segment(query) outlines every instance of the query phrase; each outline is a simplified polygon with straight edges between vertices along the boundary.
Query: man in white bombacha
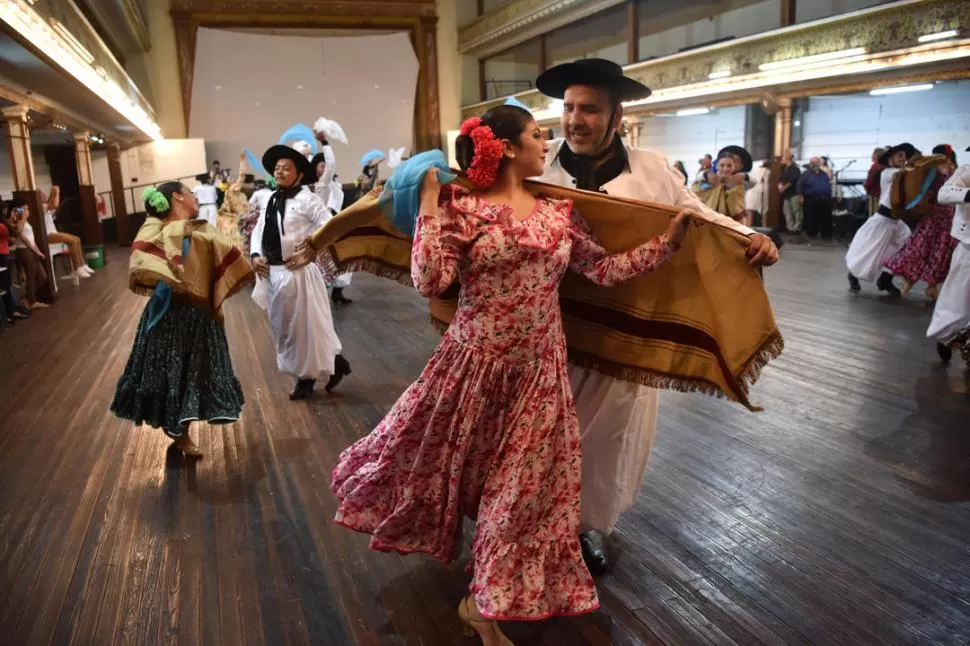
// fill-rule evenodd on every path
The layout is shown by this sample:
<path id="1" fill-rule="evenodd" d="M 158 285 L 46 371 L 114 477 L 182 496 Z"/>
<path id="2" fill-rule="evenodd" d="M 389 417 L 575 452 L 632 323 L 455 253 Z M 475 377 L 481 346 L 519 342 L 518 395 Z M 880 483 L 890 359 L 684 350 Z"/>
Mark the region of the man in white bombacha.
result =
<path id="1" fill-rule="evenodd" d="M 273 175 L 278 188 L 269 198 L 254 229 L 251 242 L 251 259 L 258 278 L 252 297 L 268 314 L 276 349 L 278 369 L 297 378 L 297 383 L 290 396 L 293 401 L 312 397 L 316 379 L 328 376 L 326 390 L 330 391 L 351 371 L 349 363 L 341 354 L 341 343 L 335 331 L 322 270 L 316 264 L 302 265 L 286 262 L 293 257 L 298 244 L 332 217 L 330 209 L 308 186 L 317 180 L 309 159 L 292 147 L 276 144 L 263 153 L 263 167 Z"/>
<path id="2" fill-rule="evenodd" d="M 199 211 L 196 219 L 205 221 L 213 226 L 217 226 L 218 212 L 218 192 L 212 181 L 212 175 L 205 173 L 196 176 L 197 184 L 192 191 L 199 205 Z"/>

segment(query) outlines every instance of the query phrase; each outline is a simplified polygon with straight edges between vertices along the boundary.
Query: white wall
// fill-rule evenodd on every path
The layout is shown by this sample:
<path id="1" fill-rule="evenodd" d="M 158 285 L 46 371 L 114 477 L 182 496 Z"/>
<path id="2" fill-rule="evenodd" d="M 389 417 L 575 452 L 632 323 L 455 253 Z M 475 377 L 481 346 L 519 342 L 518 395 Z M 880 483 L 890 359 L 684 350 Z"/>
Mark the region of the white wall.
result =
<path id="1" fill-rule="evenodd" d="M 685 117 L 651 117 L 642 119 L 638 147 L 654 150 L 664 153 L 672 164 L 679 160 L 683 162 L 691 179 L 699 168 L 698 160 L 705 154 L 715 155 L 720 148 L 729 145 L 743 145 L 745 130 L 745 106 L 734 106 L 717 110 L 709 114 Z"/>
<path id="2" fill-rule="evenodd" d="M 477 0 L 448 0 L 456 4 L 457 16 L 457 25 L 464 25 L 472 21 L 478 17 L 477 12 Z"/>
<path id="3" fill-rule="evenodd" d="M 510 93 L 509 89 L 513 87 L 511 81 L 526 81 L 534 85 L 539 70 L 537 62 L 511 60 L 499 58 L 491 58 L 486 60 L 484 67 L 486 81 L 498 81 L 498 91 L 504 95 Z M 489 98 L 495 98 L 495 84 L 490 84 L 485 88 Z M 515 91 L 521 91 L 528 88 L 523 85 L 523 87 L 517 87 Z"/>
<path id="4" fill-rule="evenodd" d="M 413 117 L 418 63 L 407 33 L 367 36 L 333 37 L 258 34 L 209 29 L 199 29 L 192 99 L 190 137 L 205 139 L 209 159 L 218 158 L 225 166 L 237 169 L 239 152 L 245 145 L 260 158 L 264 150 L 275 143 L 286 129 L 299 121 L 309 126 L 323 115 L 340 123 L 351 145 L 333 144 L 341 181 L 352 181 L 359 173 L 360 156 L 374 147 L 383 150 L 413 144 Z"/>
<path id="5" fill-rule="evenodd" d="M 7 200 L 11 199 L 13 191 L 13 175 L 10 163 L 10 158 L 5 138 L 0 138 L 0 198 Z M 48 193 L 52 182 L 49 169 L 44 159 L 44 152 L 42 147 L 32 146 L 32 152 L 35 174 L 35 183 L 37 188 Z"/>
<path id="6" fill-rule="evenodd" d="M 875 147 L 909 142 L 927 154 L 937 144 L 948 143 L 961 152 L 970 142 L 970 80 L 938 83 L 932 91 L 873 97 L 866 94 L 814 97 L 809 100 L 808 108 L 801 116 L 801 142 L 794 142 L 797 158 L 806 159 L 814 155 L 829 156 L 837 169 L 851 161 L 855 161 L 843 178 L 863 178 L 870 165 L 871 153 Z M 965 162 L 969 153 L 962 153 Z"/>
<path id="7" fill-rule="evenodd" d="M 478 59 L 473 56 L 461 55 L 461 106 L 471 105 L 479 102 L 483 99 L 480 94 L 480 71 Z"/>

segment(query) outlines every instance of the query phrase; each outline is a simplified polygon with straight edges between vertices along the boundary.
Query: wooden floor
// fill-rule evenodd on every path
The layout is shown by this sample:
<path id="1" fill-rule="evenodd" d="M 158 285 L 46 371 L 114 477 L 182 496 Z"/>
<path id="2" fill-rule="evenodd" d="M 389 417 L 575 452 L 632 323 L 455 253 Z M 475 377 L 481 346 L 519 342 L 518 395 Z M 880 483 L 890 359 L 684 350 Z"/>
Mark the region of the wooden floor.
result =
<path id="1" fill-rule="evenodd" d="M 276 372 L 266 321 L 247 296 L 236 297 L 227 307 L 227 326 L 234 363 L 248 398 L 242 421 L 231 427 L 200 429 L 206 459 L 191 466 L 174 457 L 162 432 L 136 428 L 109 415 L 108 406 L 145 300 L 126 291 L 125 256 L 116 249 L 108 268 L 76 288 L 65 286 L 63 302 L 0 336 L 0 644 L 204 644 L 465 645 L 454 609 L 468 582 L 462 562 L 446 567 L 427 559 L 368 552 L 365 538 L 330 523 L 336 505 L 327 483 L 338 452 L 371 429 L 420 370 L 436 342 L 421 300 L 404 287 L 359 274 L 348 293 L 356 303 L 337 312 L 338 329 L 355 371 L 336 394 L 296 405 L 286 400 L 292 381 Z M 518 646 L 670 644 L 966 644 L 970 637 L 970 397 L 959 359 L 947 370 L 923 335 L 931 313 L 914 295 L 907 302 L 883 302 L 868 285 L 859 296 L 847 292 L 840 248 L 791 247 L 766 277 L 788 350 L 767 369 L 753 396 L 767 411 L 754 415 L 735 405 L 697 395 L 663 394 L 659 431 L 644 488 L 608 543 L 616 566 L 600 583 L 602 612 L 580 618 L 506 626 Z"/>

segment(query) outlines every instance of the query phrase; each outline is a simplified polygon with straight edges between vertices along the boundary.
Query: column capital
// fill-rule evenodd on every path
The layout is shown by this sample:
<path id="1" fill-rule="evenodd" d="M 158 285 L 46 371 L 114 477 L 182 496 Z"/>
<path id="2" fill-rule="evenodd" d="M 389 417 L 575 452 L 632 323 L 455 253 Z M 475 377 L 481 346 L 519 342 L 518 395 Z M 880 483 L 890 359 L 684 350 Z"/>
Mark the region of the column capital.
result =
<path id="1" fill-rule="evenodd" d="M 15 105 L 2 108 L 0 108 L 0 112 L 5 120 L 10 120 L 14 121 L 21 120 L 26 120 L 29 109 L 28 107 L 20 105 Z"/>
<path id="2" fill-rule="evenodd" d="M 75 142 L 83 141 L 89 141 L 90 137 L 90 132 L 86 131 L 78 132 L 74 133 L 73 138 Z"/>

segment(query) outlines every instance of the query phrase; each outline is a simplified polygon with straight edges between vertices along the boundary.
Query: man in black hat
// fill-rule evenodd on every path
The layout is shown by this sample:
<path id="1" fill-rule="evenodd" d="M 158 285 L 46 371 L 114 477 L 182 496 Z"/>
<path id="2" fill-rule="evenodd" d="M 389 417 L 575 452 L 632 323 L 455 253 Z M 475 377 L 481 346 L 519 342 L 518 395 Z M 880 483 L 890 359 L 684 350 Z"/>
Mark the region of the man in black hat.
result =
<path id="1" fill-rule="evenodd" d="M 278 188 L 269 198 L 253 232 L 251 243 L 252 264 L 259 278 L 252 297 L 268 314 L 276 348 L 278 369 L 297 378 L 297 384 L 289 397 L 294 401 L 312 396 L 316 379 L 322 375 L 330 377 L 325 390 L 329 391 L 351 372 L 350 365 L 341 354 L 341 343 L 335 332 L 323 272 L 315 262 L 305 266 L 295 256 L 297 246 L 332 217 L 329 207 L 307 187 L 316 181 L 316 173 L 305 156 L 289 146 L 279 145 L 269 148 L 263 155 L 262 163 L 267 172 L 273 173 Z"/>
<path id="2" fill-rule="evenodd" d="M 705 207 L 687 187 L 662 153 L 625 147 L 618 133 L 623 114 L 622 102 L 649 97 L 650 89 L 625 75 L 619 65 L 603 59 L 585 59 L 549 68 L 537 80 L 537 88 L 546 95 L 563 101 L 562 125 L 564 138 L 551 141 L 542 181 L 634 199 L 683 207 L 704 219 L 742 233 L 752 238 L 748 254 L 754 266 L 774 264 L 779 255 L 771 239 Z M 583 440 L 582 525 L 585 533 L 581 536 L 584 558 L 593 573 L 602 573 L 609 565 L 603 545 L 602 535 L 611 532 L 619 515 L 633 503 L 641 483 L 656 426 L 658 395 L 656 390 L 572 366 L 570 374 Z"/>
<path id="3" fill-rule="evenodd" d="M 899 251 L 911 234 L 910 228 L 902 221 L 893 217 L 892 202 L 892 187 L 895 177 L 907 161 L 920 153 L 912 144 L 903 143 L 887 149 L 878 160 L 885 167 L 880 176 L 880 200 L 878 210 L 859 229 L 854 235 L 846 256 L 850 289 L 857 292 L 861 289 L 860 280 L 876 283 L 878 289 L 896 297 L 902 293 L 893 283 L 893 274 L 884 267 L 885 263 Z"/>

